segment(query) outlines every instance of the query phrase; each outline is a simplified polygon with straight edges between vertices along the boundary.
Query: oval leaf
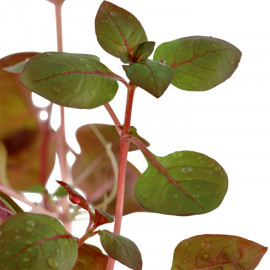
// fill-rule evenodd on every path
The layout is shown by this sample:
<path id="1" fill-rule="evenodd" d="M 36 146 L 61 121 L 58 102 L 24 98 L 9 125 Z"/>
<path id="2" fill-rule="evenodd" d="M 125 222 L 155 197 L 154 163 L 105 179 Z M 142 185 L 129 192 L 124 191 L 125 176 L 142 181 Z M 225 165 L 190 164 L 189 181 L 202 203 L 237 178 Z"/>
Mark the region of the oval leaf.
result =
<path id="1" fill-rule="evenodd" d="M 76 108 L 94 108 L 102 105 L 112 100 L 117 92 L 118 84 L 116 80 L 120 78 L 112 72 L 104 65 L 98 61 L 96 56 L 79 54 L 74 54 L 55 52 L 48 52 L 33 57 L 26 65 L 20 77 L 20 82 L 28 89 L 57 104 L 64 106 Z"/>
<path id="2" fill-rule="evenodd" d="M 135 244 L 135 243 L 128 239 L 118 234 L 113 233 L 106 230 L 102 230 L 104 231 L 99 231 L 100 239 L 101 239 L 101 243 L 104 249 L 108 254 L 110 257 L 116 260 L 130 268 L 136 270 L 141 270 L 142 268 L 142 261 L 141 254 L 138 248 Z"/>
<path id="3" fill-rule="evenodd" d="M 109 256 L 104 255 L 101 250 L 94 246 L 88 244 L 84 244 L 78 248 L 78 258 L 76 263 L 72 270 L 105 270 L 107 265 L 108 257 Z"/>
<path id="4" fill-rule="evenodd" d="M 146 209 L 153 212 L 175 215 L 189 215 L 202 214 L 211 211 L 220 205 L 227 191 L 228 183 L 227 175 L 222 167 L 213 159 L 203 154 L 190 151 L 183 151 L 170 154 L 164 157 L 155 157 L 160 166 L 159 170 L 151 161 L 148 161 L 148 168 L 139 178 L 135 186 L 135 195 L 139 203 Z"/>
<path id="5" fill-rule="evenodd" d="M 0 227 L 1 234 L 0 249 L 1 258 L 0 265 L 0 269 L 18 269 L 18 265 L 22 269 L 36 270 L 37 269 L 53 269 L 70 270 L 76 262 L 78 249 L 76 240 L 69 234 L 60 222 L 56 219 L 47 215 L 27 213 L 21 213 L 8 218 Z"/>
<path id="6" fill-rule="evenodd" d="M 233 45 L 223 40 L 211 37 L 197 36 L 192 36 L 178 39 L 170 42 L 166 42 L 160 45 L 156 50 L 154 56 L 154 60 L 164 59 L 169 66 L 173 69 L 174 76 L 172 84 L 180 89 L 194 91 L 201 91 L 208 90 L 223 82 L 231 76 L 236 69 L 241 58 L 241 52 Z"/>
<path id="7" fill-rule="evenodd" d="M 110 54 L 116 57 L 120 58 L 121 52 L 125 51 L 131 56 L 135 47 L 139 44 L 147 40 L 146 34 L 142 26 L 138 20 L 129 12 L 107 1 L 103 1 L 97 13 L 95 21 L 95 28 L 98 41 L 102 48 Z"/>
<path id="8" fill-rule="evenodd" d="M 165 64 L 158 62 L 150 60 L 146 60 L 145 62 L 139 63 L 130 64 L 129 66 L 123 66 L 127 76 L 134 84 L 140 87 L 157 98 L 158 98 L 163 94 L 170 84 L 173 78 L 173 73 L 170 67 Z"/>
<path id="9" fill-rule="evenodd" d="M 76 137 L 81 149 L 81 153 L 77 156 L 72 168 L 72 175 L 74 180 L 74 184 L 82 190 L 86 195 L 87 201 L 94 205 L 95 207 L 103 202 L 104 196 L 111 194 L 117 175 L 117 162 L 119 157 L 120 147 L 120 138 L 114 126 L 99 124 L 92 124 L 80 127 L 76 133 Z M 125 197 L 124 214 L 126 214 L 138 211 L 145 211 L 138 203 L 133 192 L 135 183 L 139 177 L 140 173 L 131 163 L 127 163 L 127 170 L 125 192 Z M 115 210 L 115 198 L 103 210 L 113 215 Z M 109 147 L 110 155 L 114 157 L 113 160 L 109 157 L 105 148 Z M 138 136 L 134 128 L 132 128 L 131 132 L 133 136 Z M 132 145 L 131 145 L 129 151 L 138 149 Z"/>
<path id="10" fill-rule="evenodd" d="M 7 152 L 4 144 L 0 141 L 0 184 L 4 185 L 5 186 L 9 186 L 9 185 L 6 172 L 7 162 Z"/>
<path id="11" fill-rule="evenodd" d="M 188 270 L 215 269 L 232 270 L 236 269 L 247 270 L 254 270 L 268 249 L 256 243 L 240 237 L 227 235 L 200 235 L 198 236 L 192 237 L 183 241 L 178 244 L 174 251 L 173 264 L 171 270 Z"/>
<path id="12" fill-rule="evenodd" d="M 3 68 L 11 66 L 24 60 L 32 57 L 38 53 L 19 53 L 7 56 L 0 60 L 0 82 L 1 86 L 0 91 L 0 137 L 7 151 L 7 177 L 9 184 L 13 189 L 25 191 L 34 186 L 46 183 L 54 166 L 55 154 L 55 132 L 50 127 L 46 121 L 39 122 L 39 116 L 40 110 L 33 105 L 30 92 L 21 85 L 18 84 L 18 75 L 3 70 Z M 40 155 L 41 151 L 44 151 L 44 145 L 46 142 L 46 155 Z"/>

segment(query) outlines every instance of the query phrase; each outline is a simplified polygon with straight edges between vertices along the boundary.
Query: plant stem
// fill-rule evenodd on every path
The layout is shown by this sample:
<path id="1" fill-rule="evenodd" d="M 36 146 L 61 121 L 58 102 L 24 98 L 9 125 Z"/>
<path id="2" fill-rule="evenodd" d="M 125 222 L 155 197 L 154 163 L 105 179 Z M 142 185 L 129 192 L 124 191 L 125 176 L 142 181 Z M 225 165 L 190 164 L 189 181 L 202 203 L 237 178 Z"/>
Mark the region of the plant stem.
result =
<path id="1" fill-rule="evenodd" d="M 65 131 L 65 116 L 64 107 L 60 106 L 60 126 L 58 130 L 58 141 L 57 139 L 58 146 L 57 153 L 58 153 L 60 169 L 61 173 L 61 180 L 65 182 L 67 181 L 67 162 L 66 157 L 67 151 Z M 58 52 L 63 52 L 62 25 L 62 3 L 58 3 L 54 2 L 55 8 L 56 21 L 57 41 L 57 48 Z M 69 220 L 70 216 L 69 207 L 69 202 L 67 198 L 63 198 L 62 203 L 62 218 L 68 231 L 71 231 L 72 227 L 72 223 Z"/>
<path id="2" fill-rule="evenodd" d="M 120 152 L 118 170 L 118 181 L 117 192 L 116 205 L 115 214 L 114 233 L 120 233 L 123 214 L 124 203 L 125 183 L 126 172 L 127 158 L 129 146 L 129 140 L 127 140 L 129 133 L 130 126 L 133 101 L 134 93 L 137 86 L 132 83 L 130 83 L 128 88 L 126 105 L 125 118 L 123 129 L 121 136 Z M 106 270 L 112 270 L 114 267 L 115 260 L 109 257 L 107 265 Z"/>
<path id="3" fill-rule="evenodd" d="M 121 137 L 122 131 L 121 124 L 115 113 L 111 107 L 109 103 L 105 103 L 107 104 L 104 104 L 104 106 L 110 115 L 118 132 Z"/>
<path id="4" fill-rule="evenodd" d="M 29 206 L 33 208 L 31 209 L 38 213 L 45 214 L 56 217 L 57 219 L 57 215 L 55 213 L 48 211 L 41 207 L 31 202 L 21 194 L 19 193 L 18 193 L 11 188 L 9 188 L 5 186 L 0 185 L 0 191 L 1 191 L 6 194 L 22 202 L 23 203 L 27 204 Z"/>

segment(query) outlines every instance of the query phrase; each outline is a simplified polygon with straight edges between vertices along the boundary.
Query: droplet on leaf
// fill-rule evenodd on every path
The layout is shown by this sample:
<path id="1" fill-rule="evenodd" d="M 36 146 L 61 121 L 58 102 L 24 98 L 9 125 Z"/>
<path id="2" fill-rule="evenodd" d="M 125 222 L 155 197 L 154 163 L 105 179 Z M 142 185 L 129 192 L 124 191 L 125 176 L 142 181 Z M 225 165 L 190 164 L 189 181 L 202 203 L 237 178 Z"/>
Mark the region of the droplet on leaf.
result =
<path id="1" fill-rule="evenodd" d="M 28 220 L 27 219 L 26 224 L 32 227 L 36 226 L 35 225 L 35 222 L 32 220 Z"/>
<path id="2" fill-rule="evenodd" d="M 203 248 L 209 248 L 210 246 L 211 245 L 207 242 L 203 242 L 202 245 Z"/>
<path id="3" fill-rule="evenodd" d="M 55 87 L 52 88 L 52 92 L 57 95 L 60 94 L 60 88 L 55 86 Z"/>
<path id="4" fill-rule="evenodd" d="M 183 167 L 181 170 L 182 173 L 189 173 L 193 171 L 194 170 L 190 167 Z"/>
<path id="5" fill-rule="evenodd" d="M 209 259 L 210 255 L 207 253 L 203 253 L 202 255 L 202 259 Z"/>
<path id="6" fill-rule="evenodd" d="M 29 262 L 30 259 L 28 257 L 24 257 L 23 260 L 23 262 Z"/>
<path id="7" fill-rule="evenodd" d="M 53 269 L 57 269 L 58 267 L 58 263 L 55 258 L 49 258 L 48 261 L 47 260 L 49 266 Z"/>

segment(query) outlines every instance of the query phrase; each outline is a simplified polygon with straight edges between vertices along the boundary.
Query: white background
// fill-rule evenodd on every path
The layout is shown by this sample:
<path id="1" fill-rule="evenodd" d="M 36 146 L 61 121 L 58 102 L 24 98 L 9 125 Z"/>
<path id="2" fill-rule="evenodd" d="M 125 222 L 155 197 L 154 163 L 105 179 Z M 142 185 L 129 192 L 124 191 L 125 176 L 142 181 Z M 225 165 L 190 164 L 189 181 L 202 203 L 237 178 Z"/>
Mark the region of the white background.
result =
<path id="1" fill-rule="evenodd" d="M 136 91 L 132 123 L 151 144 L 150 150 L 157 155 L 162 156 L 175 151 L 190 150 L 201 152 L 217 160 L 225 169 L 229 177 L 229 190 L 221 206 L 212 212 L 204 215 L 188 217 L 178 217 L 145 213 L 128 215 L 124 218 L 122 234 L 135 242 L 141 250 L 144 263 L 144 270 L 170 270 L 174 248 L 182 240 L 195 235 L 208 233 L 237 235 L 254 241 L 266 246 L 270 246 L 269 222 L 270 188 L 270 112 L 269 65 L 270 61 L 269 50 L 270 46 L 269 29 L 269 2 L 265 0 L 234 0 L 144 1 L 116 0 L 112 2 L 132 12 L 142 23 L 150 40 L 156 41 L 157 45 L 163 42 L 187 36 L 198 35 L 212 36 L 226 40 L 239 48 L 244 53 L 238 69 L 229 80 L 212 90 L 204 92 L 186 92 L 171 86 L 161 98 L 157 99 L 140 89 Z M 44 0 L 0 0 L 0 57 L 17 52 L 28 51 L 56 51 L 56 38 L 53 5 Z M 64 51 L 69 52 L 96 54 L 111 70 L 125 77 L 120 61 L 104 52 L 97 43 L 94 30 L 94 17 L 102 0 L 66 0 L 63 7 L 63 21 Z M 74 141 L 74 131 L 80 125 L 86 123 L 112 123 L 104 107 L 93 110 L 66 110 L 68 140 L 79 151 L 78 145 Z M 111 104 L 120 118 L 123 119 L 126 90 L 121 85 L 117 95 Z M 130 154 L 129 159 L 142 171 L 147 167 L 140 152 Z M 270 269 L 270 251 L 263 259 L 257 269 L 262 270 Z M 85 225 L 76 223 L 74 227 L 77 236 L 81 235 Z M 117 264 L 115 270 L 126 269 L 123 265 Z M 94 237 L 89 243 L 98 242 L 98 237 Z"/>

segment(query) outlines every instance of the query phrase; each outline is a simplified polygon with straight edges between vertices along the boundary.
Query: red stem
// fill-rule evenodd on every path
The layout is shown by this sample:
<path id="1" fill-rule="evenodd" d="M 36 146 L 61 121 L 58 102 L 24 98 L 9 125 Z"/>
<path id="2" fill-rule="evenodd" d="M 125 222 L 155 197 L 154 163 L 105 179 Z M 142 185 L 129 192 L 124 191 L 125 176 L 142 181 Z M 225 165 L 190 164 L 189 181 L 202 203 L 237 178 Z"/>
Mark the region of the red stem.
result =
<path id="1" fill-rule="evenodd" d="M 67 151 L 65 131 L 65 118 L 64 107 L 60 106 L 60 126 L 58 130 L 58 137 L 57 144 L 58 142 L 57 151 L 58 155 L 61 174 L 61 180 L 65 182 L 67 181 L 67 162 L 66 157 Z M 55 8 L 56 21 L 57 41 L 57 48 L 58 52 L 63 52 L 62 26 L 62 4 L 64 3 L 58 3 L 54 2 Z M 69 203 L 68 199 L 64 198 L 62 201 L 61 205 L 62 207 L 62 211 L 61 216 L 66 228 L 70 233 L 72 229 L 72 224 L 69 220 L 70 216 L 69 207 Z"/>
<path id="2" fill-rule="evenodd" d="M 127 158 L 130 141 L 126 139 L 129 135 L 129 132 L 131 120 L 132 107 L 134 94 L 136 87 L 134 84 L 130 83 L 128 89 L 126 105 L 125 119 L 123 129 L 121 133 L 120 156 L 119 156 L 118 179 L 117 195 L 116 202 L 115 218 L 114 229 L 114 233 L 120 233 L 122 221 L 124 204 L 125 182 L 126 172 Z M 106 270 L 112 270 L 114 266 L 115 260 L 109 257 L 107 265 Z"/>

